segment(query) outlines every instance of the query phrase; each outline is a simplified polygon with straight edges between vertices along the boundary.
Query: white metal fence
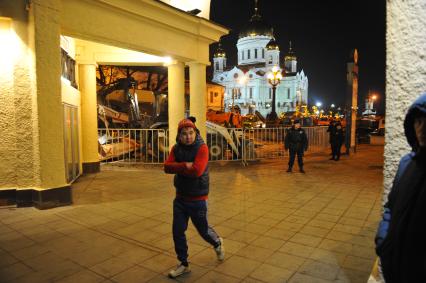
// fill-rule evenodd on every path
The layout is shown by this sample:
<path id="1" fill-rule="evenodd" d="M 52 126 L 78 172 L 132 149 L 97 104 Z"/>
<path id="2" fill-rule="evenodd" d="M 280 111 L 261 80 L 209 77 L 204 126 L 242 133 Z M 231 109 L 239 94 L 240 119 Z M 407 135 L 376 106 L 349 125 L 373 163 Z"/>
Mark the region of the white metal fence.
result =
<path id="1" fill-rule="evenodd" d="M 243 148 L 244 152 L 243 151 L 244 160 L 249 161 L 260 159 L 272 159 L 281 158 L 287 155 L 289 153 L 284 148 L 285 135 L 289 127 L 285 128 L 270 128 L 248 129 L 244 130 L 244 136 L 246 147 Z M 307 135 L 308 143 L 308 152 L 322 151 L 329 146 L 329 138 L 327 131 L 327 127 L 303 127 Z"/>
<path id="2" fill-rule="evenodd" d="M 240 161 L 244 163 L 255 160 L 262 159 L 278 159 L 288 155 L 284 148 L 284 141 L 287 128 L 267 128 L 245 129 L 236 129 L 231 128 L 220 131 L 207 131 L 207 137 L 206 142 L 209 148 L 209 161 Z M 99 156 L 101 161 L 106 162 L 113 162 L 117 161 L 135 163 L 158 164 L 162 163 L 168 158 L 169 146 L 168 129 L 98 129 L 99 143 Z M 308 137 L 308 152 L 322 151 L 329 146 L 328 139 L 327 127 L 303 127 Z"/>
<path id="3" fill-rule="evenodd" d="M 125 161 L 135 163 L 146 163 L 150 164 L 163 163 L 168 157 L 168 129 L 99 129 L 98 132 L 99 157 L 101 161 L 106 162 Z"/>

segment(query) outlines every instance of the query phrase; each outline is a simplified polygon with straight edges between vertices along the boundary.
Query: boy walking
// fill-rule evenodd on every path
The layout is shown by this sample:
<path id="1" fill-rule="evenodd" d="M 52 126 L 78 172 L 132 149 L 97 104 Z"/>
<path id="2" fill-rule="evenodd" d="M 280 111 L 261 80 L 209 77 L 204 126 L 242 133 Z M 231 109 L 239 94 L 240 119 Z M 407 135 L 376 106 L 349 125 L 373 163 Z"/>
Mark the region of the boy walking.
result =
<path id="1" fill-rule="evenodd" d="M 208 223 L 207 216 L 207 200 L 209 191 L 208 152 L 208 148 L 200 136 L 194 123 L 188 119 L 184 119 L 178 123 L 178 133 L 176 139 L 176 144 L 172 149 L 168 158 L 164 165 L 165 173 L 171 174 L 175 174 L 174 181 L 174 185 L 176 189 L 176 197 L 173 203 L 173 238 L 177 257 L 180 262 L 177 267 L 169 272 L 169 277 L 174 278 L 190 271 L 188 260 L 188 248 L 185 234 L 186 233 L 189 217 L 202 238 L 213 246 L 217 256 L 218 260 L 223 261 L 225 253 L 223 241 Z"/>

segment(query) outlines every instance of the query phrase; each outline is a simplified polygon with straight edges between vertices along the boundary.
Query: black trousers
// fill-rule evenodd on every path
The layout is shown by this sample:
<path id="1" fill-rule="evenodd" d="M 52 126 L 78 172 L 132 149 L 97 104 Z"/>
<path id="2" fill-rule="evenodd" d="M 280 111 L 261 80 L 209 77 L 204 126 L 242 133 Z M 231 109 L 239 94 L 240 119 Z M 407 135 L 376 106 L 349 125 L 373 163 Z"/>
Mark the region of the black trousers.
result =
<path id="1" fill-rule="evenodd" d="M 296 155 L 298 160 L 299 169 L 303 169 L 303 159 L 304 151 L 302 150 L 295 150 L 289 149 L 289 152 L 290 156 L 288 166 L 289 164 L 289 168 L 291 168 L 293 167 Z"/>
<path id="2" fill-rule="evenodd" d="M 336 142 L 332 142 L 331 144 L 332 152 L 332 156 L 333 158 L 338 160 L 339 158 L 340 160 L 341 150 L 342 143 Z"/>
<path id="3" fill-rule="evenodd" d="M 178 260 L 183 263 L 187 263 L 188 253 L 188 249 L 185 232 L 187 230 L 189 218 L 191 218 L 192 222 L 200 235 L 203 239 L 214 247 L 216 247 L 220 244 L 218 235 L 213 228 L 209 226 L 207 218 L 207 201 L 203 200 L 195 201 L 185 201 L 176 197 L 173 203 L 173 238 L 175 246 L 175 250 Z"/>

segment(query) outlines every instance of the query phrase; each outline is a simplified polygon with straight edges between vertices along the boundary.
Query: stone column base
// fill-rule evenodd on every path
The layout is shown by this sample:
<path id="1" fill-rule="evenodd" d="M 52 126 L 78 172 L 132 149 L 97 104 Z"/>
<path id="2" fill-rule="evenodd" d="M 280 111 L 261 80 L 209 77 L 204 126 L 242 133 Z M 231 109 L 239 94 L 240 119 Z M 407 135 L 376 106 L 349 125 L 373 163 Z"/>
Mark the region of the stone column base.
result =
<path id="1" fill-rule="evenodd" d="M 100 163 L 99 161 L 97 162 L 90 162 L 82 163 L 83 173 L 84 174 L 89 174 L 96 173 L 100 172 Z"/>
<path id="2" fill-rule="evenodd" d="M 32 189 L 20 190 L 15 189 L 5 190 L 0 190 L 0 206 L 12 205 L 16 205 L 18 207 L 28 207 L 33 206 L 39 209 L 47 209 L 62 206 L 68 205 L 72 204 L 72 195 L 70 186 L 64 186 L 64 187 L 48 189 L 40 191 Z"/>

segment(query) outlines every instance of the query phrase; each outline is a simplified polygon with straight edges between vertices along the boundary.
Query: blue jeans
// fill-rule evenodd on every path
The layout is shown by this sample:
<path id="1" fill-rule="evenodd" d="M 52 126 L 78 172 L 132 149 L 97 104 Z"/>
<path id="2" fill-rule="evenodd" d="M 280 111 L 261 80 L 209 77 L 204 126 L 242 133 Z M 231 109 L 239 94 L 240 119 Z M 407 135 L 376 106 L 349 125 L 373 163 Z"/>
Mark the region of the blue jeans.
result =
<path id="1" fill-rule="evenodd" d="M 220 244 L 218 234 L 208 225 L 207 216 L 207 200 L 191 201 L 187 201 L 177 198 L 173 201 L 173 239 L 178 260 L 187 265 L 188 252 L 188 248 L 185 233 L 187 229 L 189 217 L 203 239 L 209 243 L 214 247 L 216 247 Z"/>

